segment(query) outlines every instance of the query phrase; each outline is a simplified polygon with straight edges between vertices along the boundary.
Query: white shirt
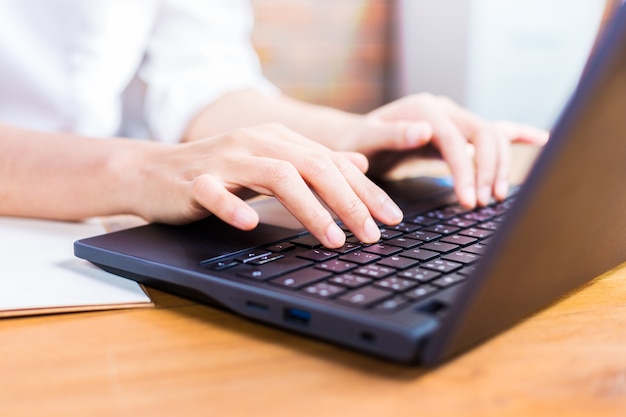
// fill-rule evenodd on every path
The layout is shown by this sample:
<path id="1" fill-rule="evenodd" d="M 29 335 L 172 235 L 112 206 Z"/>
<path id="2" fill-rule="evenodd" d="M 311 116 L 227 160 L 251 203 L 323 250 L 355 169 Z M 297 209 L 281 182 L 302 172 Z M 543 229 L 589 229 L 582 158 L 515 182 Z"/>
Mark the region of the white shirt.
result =
<path id="1" fill-rule="evenodd" d="M 177 141 L 192 117 L 205 106 L 226 92 L 250 87 L 269 92 L 277 91 L 262 75 L 258 59 L 248 39 L 253 22 L 250 5 L 245 0 L 0 0 L 0 122 L 38 130 L 76 133 L 99 137 L 117 136 L 148 137 L 167 142 Z"/>

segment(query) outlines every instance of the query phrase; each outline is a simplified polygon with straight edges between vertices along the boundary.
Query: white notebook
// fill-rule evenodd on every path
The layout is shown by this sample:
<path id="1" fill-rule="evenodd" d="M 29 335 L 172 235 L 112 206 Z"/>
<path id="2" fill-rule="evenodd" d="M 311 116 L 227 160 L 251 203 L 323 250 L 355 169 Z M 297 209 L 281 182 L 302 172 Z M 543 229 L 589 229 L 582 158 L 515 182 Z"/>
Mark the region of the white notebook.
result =
<path id="1" fill-rule="evenodd" d="M 0 317 L 137 307 L 153 305 L 151 300 L 140 285 L 133 281 L 108 273 L 73 255 L 73 242 L 78 239 L 106 232 L 104 225 L 96 219 L 90 221 L 79 223 L 0 217 Z"/>

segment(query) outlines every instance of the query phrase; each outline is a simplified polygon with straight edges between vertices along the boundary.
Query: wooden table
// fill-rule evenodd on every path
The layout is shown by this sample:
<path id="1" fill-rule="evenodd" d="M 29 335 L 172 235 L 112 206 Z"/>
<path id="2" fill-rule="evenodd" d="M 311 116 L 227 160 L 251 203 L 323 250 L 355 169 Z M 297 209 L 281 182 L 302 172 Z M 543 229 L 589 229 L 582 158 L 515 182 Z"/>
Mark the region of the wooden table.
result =
<path id="1" fill-rule="evenodd" d="M 151 308 L 55 315 L 0 320 L 0 416 L 312 416 L 622 416 L 626 415 L 626 263 L 600 276 L 585 287 L 488 342 L 433 370 L 395 365 L 239 318 L 234 315 L 154 290 L 148 290 L 156 306 Z"/>

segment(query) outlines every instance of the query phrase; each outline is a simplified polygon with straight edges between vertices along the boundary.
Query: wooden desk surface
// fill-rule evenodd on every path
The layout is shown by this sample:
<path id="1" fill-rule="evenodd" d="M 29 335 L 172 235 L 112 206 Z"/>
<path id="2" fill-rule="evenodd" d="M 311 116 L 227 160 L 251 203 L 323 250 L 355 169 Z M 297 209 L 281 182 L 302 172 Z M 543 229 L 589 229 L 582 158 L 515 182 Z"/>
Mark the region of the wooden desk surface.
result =
<path id="1" fill-rule="evenodd" d="M 626 416 L 626 264 L 622 265 L 529 319 L 454 360 L 432 370 L 395 365 L 258 324 L 212 308 L 154 290 L 149 291 L 157 307 L 151 308 L 43 316 L 0 320 L 0 416 L 28 416 L 316 416 L 442 416 Z"/>

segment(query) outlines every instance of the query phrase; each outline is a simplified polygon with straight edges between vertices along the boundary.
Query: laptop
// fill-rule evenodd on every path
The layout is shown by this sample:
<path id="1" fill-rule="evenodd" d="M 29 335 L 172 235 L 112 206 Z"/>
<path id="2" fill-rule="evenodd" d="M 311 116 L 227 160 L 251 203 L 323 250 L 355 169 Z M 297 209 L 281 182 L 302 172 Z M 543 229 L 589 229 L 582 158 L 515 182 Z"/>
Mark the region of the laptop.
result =
<path id="1" fill-rule="evenodd" d="M 542 150 L 523 184 L 505 201 L 467 212 L 457 205 L 449 185 L 436 178 L 414 178 L 382 184 L 407 214 L 398 227 L 381 226 L 383 239 L 375 245 L 364 245 L 348 234 L 348 243 L 339 250 L 324 249 L 306 230 L 262 222 L 253 232 L 239 231 L 212 217 L 184 226 L 150 224 L 75 241 L 75 255 L 123 277 L 232 311 L 250 319 L 395 362 L 432 366 L 457 355 L 512 326 L 604 272 L 626 261 L 626 9 L 621 8 L 601 36 L 574 92 L 552 130 L 551 139 Z"/>

